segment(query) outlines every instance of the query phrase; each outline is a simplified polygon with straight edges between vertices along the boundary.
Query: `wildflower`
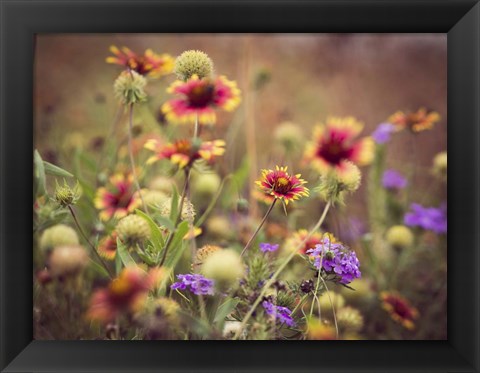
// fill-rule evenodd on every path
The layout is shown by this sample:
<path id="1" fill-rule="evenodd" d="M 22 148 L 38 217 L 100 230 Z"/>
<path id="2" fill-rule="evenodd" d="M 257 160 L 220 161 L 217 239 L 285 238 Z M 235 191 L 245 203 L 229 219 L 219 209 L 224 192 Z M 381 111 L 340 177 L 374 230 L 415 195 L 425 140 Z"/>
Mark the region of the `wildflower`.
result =
<path id="1" fill-rule="evenodd" d="M 202 79 L 207 78 L 211 76 L 213 72 L 213 63 L 209 56 L 205 53 L 201 51 L 197 50 L 190 50 L 184 52 L 176 58 L 175 63 L 174 71 L 178 79 L 186 81 L 195 75 Z"/>
<path id="2" fill-rule="evenodd" d="M 115 259 L 117 250 L 117 236 L 116 230 L 109 235 L 102 239 L 99 243 L 97 249 L 99 255 L 104 258 L 108 260 L 112 260 Z"/>
<path id="3" fill-rule="evenodd" d="M 221 183 L 221 179 L 219 175 L 215 173 L 203 173 L 198 175 L 195 175 L 194 179 L 193 188 L 195 192 L 201 195 L 206 196 L 215 194 L 219 188 Z"/>
<path id="4" fill-rule="evenodd" d="M 434 232 L 438 234 L 442 234 L 447 232 L 447 227 L 446 206 L 444 205 L 438 208 L 430 207 L 424 207 L 414 202 L 410 207 L 410 211 L 404 217 L 404 224 L 411 227 L 419 227 L 425 230 L 429 230 Z"/>
<path id="5" fill-rule="evenodd" d="M 373 160 L 374 141 L 369 137 L 365 137 L 359 140 L 355 140 L 363 128 L 363 124 L 352 117 L 341 118 L 331 117 L 327 119 L 326 124 L 315 127 L 313 134 L 314 139 L 307 146 L 304 156 L 304 160 L 320 173 L 331 170 L 340 171 L 345 167 L 347 160 L 359 166 L 367 165 Z"/>
<path id="6" fill-rule="evenodd" d="M 66 225 L 62 224 L 57 224 L 45 230 L 42 234 L 39 244 L 40 249 L 44 251 L 48 251 L 53 249 L 55 247 L 60 246 L 79 245 L 79 240 L 78 235 L 74 229 Z"/>
<path id="7" fill-rule="evenodd" d="M 110 50 L 114 55 L 106 58 L 106 62 L 108 63 L 120 65 L 132 70 L 141 75 L 145 76 L 154 77 L 154 78 L 171 73 L 173 69 L 173 58 L 167 54 L 156 54 L 150 49 L 146 50 L 143 55 L 138 55 L 125 46 L 121 50 L 115 46 L 111 46 Z"/>
<path id="8" fill-rule="evenodd" d="M 171 285 L 171 288 L 175 290 L 188 290 L 193 293 L 197 295 L 214 295 L 214 281 L 203 276 L 199 274 L 180 274 L 176 276 L 179 281 Z"/>
<path id="9" fill-rule="evenodd" d="M 285 307 L 277 306 L 270 302 L 266 300 L 261 303 L 267 315 L 272 316 L 278 323 L 286 325 L 290 327 L 295 327 L 296 325 L 295 321 L 294 321 L 292 316 L 292 312 L 289 308 Z"/>
<path id="10" fill-rule="evenodd" d="M 225 141 L 221 140 L 205 141 L 200 141 L 195 144 L 189 139 L 183 139 L 164 145 L 160 145 L 157 140 L 152 139 L 146 142 L 145 148 L 156 153 L 147 160 L 147 164 L 151 164 L 162 159 L 168 159 L 173 164 L 183 168 L 192 166 L 195 161 L 202 159 L 211 164 L 215 161 L 216 157 L 224 155 L 225 149 Z"/>
<path id="11" fill-rule="evenodd" d="M 130 247 L 142 242 L 150 238 L 151 233 L 151 229 L 146 220 L 141 217 L 137 215 L 132 214 L 125 217 L 120 220 L 115 228 L 118 234 L 118 236 L 126 245 Z"/>
<path id="12" fill-rule="evenodd" d="M 222 76 L 215 79 L 199 79 L 198 75 L 193 75 L 187 82 L 178 81 L 174 82 L 167 90 L 169 93 L 178 95 L 181 97 L 169 100 L 162 106 L 162 110 L 166 117 L 167 121 L 180 124 L 195 123 L 198 117 L 199 124 L 215 124 L 216 120 L 216 116 L 215 109 L 219 108 L 224 110 L 230 112 L 236 109 L 240 103 L 240 91 L 234 81 L 229 81 L 226 77 Z"/>
<path id="13" fill-rule="evenodd" d="M 133 177 L 131 174 L 126 175 L 122 174 L 114 174 L 109 180 L 109 184 L 105 187 L 98 188 L 94 201 L 95 207 L 100 210 L 102 210 L 99 215 L 100 219 L 105 221 L 114 218 L 121 218 L 132 212 L 141 205 L 141 200 L 135 196 Z"/>
<path id="14" fill-rule="evenodd" d="M 275 140 L 284 147 L 286 151 L 291 151 L 300 148 L 303 142 L 304 138 L 302 129 L 297 125 L 293 123 L 289 122 L 284 122 L 279 125 L 275 130 L 274 135 Z"/>
<path id="15" fill-rule="evenodd" d="M 310 318 L 312 319 L 307 320 L 307 324 L 308 328 L 307 331 L 307 335 L 308 339 L 313 340 L 336 340 L 336 332 L 335 328 L 331 325 L 326 323 L 319 319 L 315 318 Z"/>
<path id="16" fill-rule="evenodd" d="M 213 216 L 207 220 L 207 230 L 209 234 L 216 238 L 229 239 L 232 235 L 233 230 L 229 220 L 223 216 L 217 215 Z"/>
<path id="17" fill-rule="evenodd" d="M 404 178 L 402 174 L 394 170 L 390 169 L 384 172 L 382 179 L 382 183 L 383 187 L 389 190 L 395 191 L 400 190 L 406 187 L 407 186 L 407 182 L 406 178 Z"/>
<path id="18" fill-rule="evenodd" d="M 194 206 L 188 198 L 185 198 L 183 204 L 181 215 L 181 219 L 188 222 L 193 223 L 196 213 Z M 172 198 L 170 197 L 164 201 L 162 205 L 159 206 L 159 211 L 161 215 L 168 218 L 171 215 Z M 180 207 L 180 200 L 178 203 Z"/>
<path id="19" fill-rule="evenodd" d="M 192 265 L 192 269 L 197 270 L 195 269 L 199 269 L 207 258 L 217 251 L 222 250 L 222 248 L 218 246 L 212 245 L 206 245 L 198 249 L 198 250 L 195 256 L 194 262 Z"/>
<path id="20" fill-rule="evenodd" d="M 235 251 L 231 249 L 224 249 L 222 250 L 217 250 L 207 257 L 203 263 L 201 271 L 207 277 L 215 280 L 218 285 L 228 287 L 236 285 L 239 279 L 243 277 L 245 273 L 245 267 L 239 254 Z"/>
<path id="21" fill-rule="evenodd" d="M 274 252 L 279 248 L 279 244 L 261 243 L 260 242 L 259 248 L 260 246 L 260 251 L 264 252 L 262 253 L 270 252 Z"/>
<path id="22" fill-rule="evenodd" d="M 382 308 L 388 312 L 393 320 L 400 324 L 406 328 L 411 330 L 415 328 L 414 322 L 418 317 L 418 312 L 416 308 L 411 305 L 409 301 L 396 292 L 384 292 L 386 291 L 380 293 L 380 298 L 382 302 Z"/>
<path id="23" fill-rule="evenodd" d="M 151 269 L 148 273 L 137 267 L 128 267 L 123 269 L 119 276 L 110 282 L 107 287 L 95 291 L 91 299 L 89 309 L 86 315 L 89 319 L 107 323 L 112 321 L 122 313 L 132 314 L 139 311 L 143 306 L 149 291 L 155 287 L 159 280 L 162 274 L 161 270 L 157 268 Z"/>
<path id="24" fill-rule="evenodd" d="M 433 161 L 433 174 L 437 176 L 445 181 L 447 180 L 447 153 L 446 151 L 438 153 L 434 158 Z"/>
<path id="25" fill-rule="evenodd" d="M 344 332 L 354 333 L 358 332 L 362 328 L 364 324 L 364 320 L 362 315 L 359 310 L 348 306 L 339 309 L 336 315 L 339 328 Z"/>
<path id="26" fill-rule="evenodd" d="M 310 249 L 306 253 L 313 262 L 314 267 L 320 270 L 324 270 L 327 275 L 334 275 L 333 279 L 328 279 L 343 284 L 348 284 L 357 278 L 360 278 L 361 274 L 359 268 L 360 264 L 355 252 L 350 250 L 341 243 L 339 242 L 332 242 L 328 236 L 324 236 L 321 244 L 316 245 L 314 249 Z"/>
<path id="27" fill-rule="evenodd" d="M 134 104 L 146 101 L 147 96 L 144 90 L 147 83 L 146 79 L 141 75 L 134 71 L 122 71 L 114 83 L 114 91 L 115 95 L 123 104 L 128 105 Z"/>
<path id="28" fill-rule="evenodd" d="M 71 188 L 64 180 L 64 185 L 60 186 L 57 182 L 56 186 L 54 198 L 57 203 L 63 207 L 65 207 L 73 205 L 77 202 L 80 197 L 78 182 L 74 188 Z"/>
<path id="29" fill-rule="evenodd" d="M 384 144 L 390 141 L 391 134 L 396 131 L 395 130 L 395 126 L 393 124 L 389 123 L 381 123 L 372 134 L 372 137 L 374 141 L 378 144 Z"/>
<path id="30" fill-rule="evenodd" d="M 346 193 L 352 193 L 358 189 L 361 183 L 361 173 L 358 167 L 350 161 L 345 161 L 343 167 L 335 172 L 327 172 L 320 176 L 320 185 L 316 189 L 322 198 L 327 201 L 343 203 L 344 197 Z"/>
<path id="31" fill-rule="evenodd" d="M 62 246 L 58 246 L 54 248 L 48 260 L 50 272 L 54 277 L 63 277 L 71 275 L 75 275 L 82 271 L 87 266 L 89 259 L 87 252 L 81 245 L 64 245 Z"/>
<path id="32" fill-rule="evenodd" d="M 276 166 L 276 170 L 262 170 L 262 179 L 255 182 L 264 194 L 272 196 L 276 199 L 279 199 L 287 204 L 290 201 L 297 200 L 301 197 L 309 195 L 309 190 L 304 186 L 307 182 L 300 178 L 301 174 L 293 175 L 289 175 L 287 172 L 287 167 L 282 167 Z"/>
<path id="33" fill-rule="evenodd" d="M 431 129 L 435 123 L 440 120 L 440 115 L 436 112 L 428 110 L 424 108 L 421 108 L 415 112 L 409 112 L 405 113 L 401 111 L 397 112 L 390 117 L 388 121 L 397 127 L 398 130 L 401 130 L 405 128 L 415 133 Z"/>
<path id="34" fill-rule="evenodd" d="M 404 249 L 409 247 L 413 244 L 414 238 L 413 234 L 409 228 L 403 225 L 397 225 L 389 228 L 386 234 L 386 239 L 389 244 L 393 247 L 397 249 Z"/>
<path id="35" fill-rule="evenodd" d="M 292 234 L 291 238 L 288 238 L 285 244 L 285 248 L 290 252 L 298 247 L 298 245 L 302 243 L 307 236 L 309 232 L 305 229 L 300 229 Z M 297 251 L 301 254 L 305 254 L 307 250 L 312 249 L 317 245 L 322 243 L 323 235 L 318 232 L 314 232 L 301 248 Z"/>

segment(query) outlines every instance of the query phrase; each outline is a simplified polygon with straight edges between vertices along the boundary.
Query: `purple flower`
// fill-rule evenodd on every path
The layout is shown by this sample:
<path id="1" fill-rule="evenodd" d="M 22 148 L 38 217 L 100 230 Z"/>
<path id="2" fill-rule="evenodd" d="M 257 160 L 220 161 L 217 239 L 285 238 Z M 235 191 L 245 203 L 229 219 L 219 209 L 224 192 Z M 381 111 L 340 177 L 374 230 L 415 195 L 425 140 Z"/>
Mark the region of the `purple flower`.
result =
<path id="1" fill-rule="evenodd" d="M 344 284 L 348 284 L 357 278 L 361 278 L 361 273 L 359 269 L 360 263 L 354 251 L 351 251 L 342 244 L 338 242 L 330 242 L 329 238 L 324 238 L 322 244 L 316 245 L 314 249 L 307 250 L 306 254 L 313 258 L 313 265 L 319 270 L 323 269 L 328 274 L 334 274 L 337 282 Z"/>
<path id="2" fill-rule="evenodd" d="M 292 311 L 286 307 L 277 306 L 270 302 L 266 300 L 262 302 L 262 306 L 264 307 L 265 311 L 268 315 L 272 316 L 281 324 L 286 324 L 287 326 L 294 327 L 296 324 L 291 315 Z"/>
<path id="3" fill-rule="evenodd" d="M 272 252 L 276 251 L 279 247 L 279 244 L 262 243 L 259 244 L 260 249 L 263 253 L 268 252 Z"/>
<path id="4" fill-rule="evenodd" d="M 405 188 L 407 184 L 407 180 L 403 175 L 396 171 L 391 169 L 389 169 L 384 172 L 382 180 L 383 187 L 390 190 L 399 190 Z"/>
<path id="5" fill-rule="evenodd" d="M 420 227 L 426 230 L 432 231 L 438 234 L 447 233 L 447 228 L 446 205 L 444 204 L 438 208 L 430 207 L 424 207 L 419 204 L 414 203 L 410 207 L 410 211 L 404 215 L 404 222 L 407 226 L 416 227 Z"/>
<path id="6" fill-rule="evenodd" d="M 372 133 L 372 136 L 375 142 L 379 144 L 383 144 L 387 143 L 390 139 L 391 135 L 395 130 L 395 126 L 393 124 L 389 123 L 382 123 L 377 126 L 376 130 Z"/>
<path id="7" fill-rule="evenodd" d="M 203 276 L 199 274 L 178 274 L 177 277 L 179 281 L 172 284 L 171 287 L 173 289 L 184 290 L 188 290 L 197 295 L 214 295 L 214 282 L 212 279 L 208 279 Z"/>

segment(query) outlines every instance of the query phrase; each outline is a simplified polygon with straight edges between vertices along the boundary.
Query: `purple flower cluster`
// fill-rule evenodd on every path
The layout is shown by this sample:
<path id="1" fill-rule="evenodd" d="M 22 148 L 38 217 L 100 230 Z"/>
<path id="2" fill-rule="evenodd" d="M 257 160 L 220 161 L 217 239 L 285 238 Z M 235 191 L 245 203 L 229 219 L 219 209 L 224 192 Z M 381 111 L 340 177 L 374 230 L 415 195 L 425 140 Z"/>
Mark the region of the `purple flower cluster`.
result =
<path id="1" fill-rule="evenodd" d="M 443 205 L 438 208 L 430 207 L 424 207 L 419 204 L 414 203 L 410 206 L 410 210 L 406 215 L 405 213 L 404 222 L 407 226 L 416 227 L 420 227 L 426 230 L 432 231 L 438 234 L 447 233 L 447 226 L 446 205 Z"/>
<path id="2" fill-rule="evenodd" d="M 340 243 L 336 242 L 330 242 L 328 238 L 324 238 L 323 243 L 316 245 L 314 249 L 307 250 L 306 254 L 313 258 L 313 264 L 318 270 L 323 269 L 326 273 L 336 275 L 337 281 L 343 284 L 348 284 L 357 278 L 361 278 L 361 273 L 359 269 L 360 263 L 354 251 L 351 251 Z"/>
<path id="3" fill-rule="evenodd" d="M 279 244 L 262 243 L 259 244 L 260 249 L 263 253 L 268 252 L 272 252 L 276 251 L 279 247 Z"/>
<path id="4" fill-rule="evenodd" d="M 287 326 L 294 327 L 296 324 L 291 315 L 292 311 L 286 307 L 277 306 L 270 302 L 266 300 L 262 302 L 262 305 L 268 315 L 272 316 L 281 324 L 286 324 Z"/>
<path id="5" fill-rule="evenodd" d="M 395 131 L 395 127 L 393 124 L 389 123 L 381 123 L 372 134 L 372 137 L 376 143 L 380 144 L 384 144 L 388 142 L 390 140 L 391 134 Z"/>
<path id="6" fill-rule="evenodd" d="M 390 190 L 399 190 L 405 188 L 407 185 L 407 180 L 403 175 L 396 171 L 391 169 L 389 169 L 384 172 L 382 180 L 383 187 Z"/>
<path id="7" fill-rule="evenodd" d="M 178 274 L 177 277 L 179 281 L 172 284 L 171 289 L 188 290 L 197 295 L 214 295 L 214 282 L 212 279 L 208 279 L 203 276 L 199 274 Z"/>

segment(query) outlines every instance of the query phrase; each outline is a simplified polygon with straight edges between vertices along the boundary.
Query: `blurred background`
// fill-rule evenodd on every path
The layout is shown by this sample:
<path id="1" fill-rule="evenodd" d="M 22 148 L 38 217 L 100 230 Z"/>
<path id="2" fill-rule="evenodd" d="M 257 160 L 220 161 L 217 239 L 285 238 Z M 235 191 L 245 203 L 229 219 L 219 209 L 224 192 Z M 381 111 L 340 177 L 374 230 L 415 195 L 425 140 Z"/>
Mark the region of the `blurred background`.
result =
<path id="1" fill-rule="evenodd" d="M 164 34 L 139 34 L 63 35 L 37 35 L 35 56 L 34 105 L 35 146 L 45 160 L 71 170 L 73 150 L 79 148 L 92 155 L 112 135 L 111 128 L 119 107 L 111 86 L 122 68 L 105 63 L 111 45 L 127 46 L 140 55 L 149 47 L 155 52 L 177 56 L 186 50 L 197 49 L 205 52 L 214 60 L 215 72 L 236 81 L 242 92 L 242 105 L 233 114 L 219 113 L 214 137 L 227 139 L 227 152 L 218 169 L 221 176 L 240 168 L 246 155 L 249 162 L 248 181 L 238 193 L 250 200 L 250 212 L 253 217 L 261 216 L 265 206 L 256 204 L 249 194 L 250 187 L 262 168 L 271 168 L 278 164 L 288 165 L 310 182 L 314 177 L 309 169 L 300 165 L 301 155 L 287 157 L 272 139 L 276 129 L 284 122 L 293 122 L 305 140 L 310 140 L 313 125 L 325 121 L 327 116 L 354 116 L 365 124 L 362 135 L 370 135 L 377 126 L 398 110 L 411 111 L 424 107 L 439 112 L 441 119 L 432 130 L 413 135 L 403 130 L 389 143 L 386 165 L 407 174 L 415 168 L 408 200 L 437 205 L 446 198 L 446 185 L 433 183 L 431 170 L 433 156 L 447 148 L 447 40 L 445 34 Z M 429 270 L 430 248 L 418 258 L 418 272 L 411 280 L 419 286 L 406 291 L 422 315 L 429 315 L 430 322 L 413 334 L 409 332 L 392 332 L 372 323 L 370 329 L 364 331 L 367 338 L 416 339 L 445 339 L 446 332 L 446 251 L 435 269 Z M 360 190 L 347 200 L 347 206 L 334 209 L 326 228 L 353 244 L 359 235 L 368 232 L 367 190 L 365 181 Z M 169 96 L 164 90 L 176 77 L 170 75 L 148 83 L 149 102 L 136 114 L 135 123 L 146 133 L 161 132 L 166 125 L 159 109 Z M 320 202 L 313 202 L 298 213 L 298 220 L 308 227 L 310 214 L 320 211 Z M 351 303 L 360 308 L 368 322 L 368 307 L 354 298 Z M 284 221 L 284 215 L 280 209 L 271 221 Z M 126 126 L 113 135 L 121 139 L 125 134 Z M 367 287 L 374 293 L 376 284 L 373 278 Z M 433 302 L 438 302 L 433 309 L 428 308 Z M 365 276 L 367 281 L 371 271 L 367 270 Z M 431 287 L 436 282 L 438 289 Z M 362 247 L 358 256 L 362 258 Z"/>

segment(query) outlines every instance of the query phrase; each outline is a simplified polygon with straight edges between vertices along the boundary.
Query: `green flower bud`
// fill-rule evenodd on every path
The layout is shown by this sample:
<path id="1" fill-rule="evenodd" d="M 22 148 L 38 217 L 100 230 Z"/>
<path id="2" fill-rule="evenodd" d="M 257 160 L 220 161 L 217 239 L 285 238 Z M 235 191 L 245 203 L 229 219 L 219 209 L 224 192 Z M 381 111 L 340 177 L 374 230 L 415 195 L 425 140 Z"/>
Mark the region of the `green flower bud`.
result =
<path id="1" fill-rule="evenodd" d="M 66 225 L 59 224 L 46 229 L 42 234 L 39 244 L 40 249 L 44 251 L 48 251 L 58 246 L 73 245 L 79 245 L 79 240 L 78 235 L 74 229 Z"/>
<path id="2" fill-rule="evenodd" d="M 146 86 L 147 82 L 146 78 L 131 69 L 130 71 L 123 71 L 115 81 L 114 84 L 114 91 L 115 95 L 123 104 L 127 105 L 134 104 L 146 101 L 147 96 L 144 90 L 145 85 Z"/>
<path id="3" fill-rule="evenodd" d="M 137 215 L 132 214 L 125 217 L 120 220 L 117 225 L 115 230 L 120 238 L 127 246 L 131 247 L 146 240 L 150 238 L 151 234 L 151 230 L 146 220 Z"/>
<path id="4" fill-rule="evenodd" d="M 236 287 L 238 284 L 238 280 L 244 276 L 245 272 L 245 268 L 240 256 L 236 251 L 229 249 L 225 249 L 223 250 L 219 250 L 212 253 L 207 257 L 201 268 L 201 272 L 205 277 L 213 279 L 220 288 L 225 288 Z"/>
<path id="5" fill-rule="evenodd" d="M 195 192 L 202 195 L 211 195 L 215 194 L 218 190 L 221 183 L 221 179 L 218 174 L 214 173 L 205 173 L 203 174 L 195 175 L 193 188 Z"/>
<path id="6" fill-rule="evenodd" d="M 201 51 L 195 50 L 190 50 L 184 52 L 176 58 L 175 63 L 174 71 L 178 78 L 179 79 L 185 81 L 189 79 L 194 75 L 197 75 L 200 79 L 210 77 L 213 72 L 213 63 L 209 56 L 205 53 Z"/>
<path id="7" fill-rule="evenodd" d="M 411 230 L 407 227 L 403 225 L 398 225 L 390 227 L 386 234 L 386 240 L 393 248 L 398 249 L 404 249 L 409 247 L 413 244 L 414 236 Z"/>
<path id="8" fill-rule="evenodd" d="M 56 185 L 55 193 L 54 197 L 55 201 L 63 207 L 74 205 L 79 200 L 80 194 L 78 186 L 78 181 L 74 188 L 71 188 L 64 179 L 64 184 L 62 187 L 57 182 Z"/>

